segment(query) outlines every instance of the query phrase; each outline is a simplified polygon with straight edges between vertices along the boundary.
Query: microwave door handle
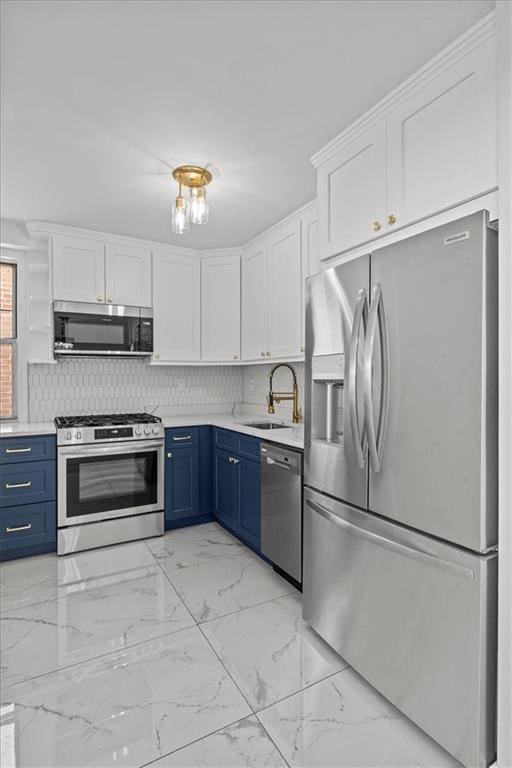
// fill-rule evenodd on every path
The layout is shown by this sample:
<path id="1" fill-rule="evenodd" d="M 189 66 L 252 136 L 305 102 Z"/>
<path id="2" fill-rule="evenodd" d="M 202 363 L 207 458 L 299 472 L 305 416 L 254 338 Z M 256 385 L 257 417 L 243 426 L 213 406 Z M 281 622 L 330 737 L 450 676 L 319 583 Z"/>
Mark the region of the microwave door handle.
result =
<path id="1" fill-rule="evenodd" d="M 348 378 L 349 411 L 351 432 L 356 454 L 356 460 L 359 468 L 363 469 L 365 465 L 366 440 L 364 420 L 362 433 L 359 425 L 357 387 L 358 379 L 357 375 L 359 354 L 359 340 L 362 323 L 364 335 L 366 334 L 367 314 L 367 306 L 366 291 L 362 289 L 358 292 L 358 297 L 354 310 L 349 355 Z"/>
<path id="2" fill-rule="evenodd" d="M 368 321 L 367 334 L 364 353 L 363 374 L 363 392 L 366 426 L 370 458 L 373 470 L 377 472 L 381 469 L 384 445 L 387 431 L 389 412 L 389 340 L 382 294 L 382 288 L 380 284 L 376 284 L 373 289 Z M 372 383 L 374 350 L 378 325 L 381 356 L 381 389 L 378 424 L 376 429 L 374 415 L 373 388 Z"/>

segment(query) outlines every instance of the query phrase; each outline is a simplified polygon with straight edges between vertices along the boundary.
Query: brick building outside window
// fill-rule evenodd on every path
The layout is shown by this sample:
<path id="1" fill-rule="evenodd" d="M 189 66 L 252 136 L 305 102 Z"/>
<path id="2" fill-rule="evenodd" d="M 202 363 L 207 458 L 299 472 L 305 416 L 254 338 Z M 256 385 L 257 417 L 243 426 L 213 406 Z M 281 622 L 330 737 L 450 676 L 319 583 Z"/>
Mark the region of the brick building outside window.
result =
<path id="1" fill-rule="evenodd" d="M 3 261 L 0 265 L 0 418 L 9 419 L 16 418 L 16 383 L 15 379 L 16 363 L 17 326 L 16 319 L 16 283 L 17 271 L 16 264 Z"/>

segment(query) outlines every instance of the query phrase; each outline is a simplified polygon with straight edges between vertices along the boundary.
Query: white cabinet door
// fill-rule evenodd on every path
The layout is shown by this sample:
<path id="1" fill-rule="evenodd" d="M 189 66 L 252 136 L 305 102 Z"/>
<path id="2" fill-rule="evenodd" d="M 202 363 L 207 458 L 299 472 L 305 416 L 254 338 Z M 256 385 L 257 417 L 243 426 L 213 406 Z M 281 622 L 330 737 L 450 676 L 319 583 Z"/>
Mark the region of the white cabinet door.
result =
<path id="1" fill-rule="evenodd" d="M 201 309 L 202 321 L 201 344 L 201 359 L 205 361 L 240 361 L 240 255 L 231 256 L 204 258 L 201 263 Z"/>
<path id="2" fill-rule="evenodd" d="M 305 316 L 306 294 L 306 279 L 320 272 L 321 270 L 321 262 L 319 258 L 318 229 L 318 212 L 316 208 L 309 211 L 301 217 L 302 270 L 303 275 L 302 290 L 302 329 L 301 352 L 304 352 L 305 346 Z"/>
<path id="3" fill-rule="evenodd" d="M 318 168 L 319 233 L 320 258 L 325 259 L 371 239 L 377 234 L 381 234 L 386 231 L 386 124 L 383 119 L 346 145 L 331 158 Z"/>
<path id="4" fill-rule="evenodd" d="M 260 241 L 250 246 L 244 253 L 242 261 L 242 356 L 244 360 L 257 360 L 267 356 L 267 285 L 266 262 L 266 250 L 264 241 Z"/>
<path id="5" fill-rule="evenodd" d="M 200 361 L 200 261 L 192 257 L 175 255 L 155 251 L 153 255 L 154 283 L 153 299 L 154 315 L 154 342 L 155 348 L 154 357 L 155 361 Z"/>
<path id="6" fill-rule="evenodd" d="M 105 249 L 106 263 L 106 289 L 107 303 L 139 307 L 152 307 L 151 254 L 149 250 L 135 247 L 107 244 Z"/>
<path id="7" fill-rule="evenodd" d="M 495 60 L 494 40 L 489 40 L 393 108 L 388 115 L 388 213 L 397 219 L 395 226 L 402 226 L 469 199 L 497 187 Z"/>
<path id="8" fill-rule="evenodd" d="M 301 354 L 302 338 L 302 284 L 303 280 L 301 254 L 301 231 L 300 220 L 279 229 L 269 237 L 267 255 L 268 293 L 269 298 L 268 309 L 268 347 L 272 358 L 296 356 Z"/>
<path id="9" fill-rule="evenodd" d="M 104 244 L 97 241 L 74 237 L 56 236 L 53 239 L 53 296 L 55 300 L 95 303 L 105 303 L 105 267 Z"/>

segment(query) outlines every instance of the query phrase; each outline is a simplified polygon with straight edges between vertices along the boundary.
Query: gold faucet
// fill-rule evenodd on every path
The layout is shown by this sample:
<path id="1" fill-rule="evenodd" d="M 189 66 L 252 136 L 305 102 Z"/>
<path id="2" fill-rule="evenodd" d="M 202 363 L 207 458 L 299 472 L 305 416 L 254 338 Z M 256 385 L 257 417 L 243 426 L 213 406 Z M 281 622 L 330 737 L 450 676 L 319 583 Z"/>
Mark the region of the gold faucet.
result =
<path id="1" fill-rule="evenodd" d="M 302 419 L 299 406 L 298 397 L 298 390 L 296 373 L 293 367 L 287 363 L 279 363 L 274 365 L 269 374 L 268 414 L 275 414 L 274 402 L 278 403 L 282 401 L 293 400 L 293 406 L 292 419 L 293 423 L 300 423 Z M 276 370 L 281 367 L 286 367 L 291 371 L 293 379 L 292 392 L 274 392 L 272 388 L 273 376 Z"/>

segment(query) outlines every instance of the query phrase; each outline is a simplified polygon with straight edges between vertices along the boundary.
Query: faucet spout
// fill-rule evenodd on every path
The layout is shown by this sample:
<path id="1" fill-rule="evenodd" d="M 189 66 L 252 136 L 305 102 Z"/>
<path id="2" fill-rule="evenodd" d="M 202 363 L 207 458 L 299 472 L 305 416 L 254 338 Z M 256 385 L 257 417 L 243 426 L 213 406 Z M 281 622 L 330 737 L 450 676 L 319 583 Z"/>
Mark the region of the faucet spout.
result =
<path id="1" fill-rule="evenodd" d="M 293 406 L 292 419 L 293 423 L 300 423 L 302 417 L 300 411 L 298 397 L 298 389 L 296 373 L 293 367 L 287 363 L 279 363 L 274 365 L 269 374 L 268 412 L 271 414 L 275 413 L 275 408 L 274 403 L 278 403 L 282 401 L 289 400 L 293 400 Z M 291 392 L 274 392 L 273 387 L 273 377 L 276 370 L 282 367 L 289 368 L 292 375 L 293 382 Z"/>

